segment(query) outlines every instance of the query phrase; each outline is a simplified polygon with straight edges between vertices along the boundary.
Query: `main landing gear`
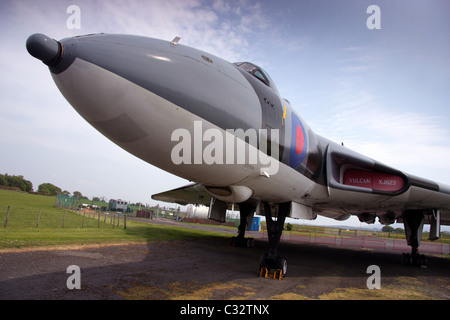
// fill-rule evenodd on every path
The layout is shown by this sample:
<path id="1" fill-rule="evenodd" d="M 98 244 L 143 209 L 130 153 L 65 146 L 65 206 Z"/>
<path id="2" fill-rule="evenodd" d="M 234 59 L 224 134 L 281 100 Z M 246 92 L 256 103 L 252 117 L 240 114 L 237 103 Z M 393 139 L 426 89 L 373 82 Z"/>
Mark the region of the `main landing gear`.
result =
<path id="1" fill-rule="evenodd" d="M 410 265 L 425 268 L 427 267 L 427 259 L 425 255 L 419 253 L 418 249 L 420 245 L 424 221 L 424 211 L 420 210 L 411 210 L 403 212 L 403 220 L 405 228 L 405 232 L 408 246 L 411 246 L 411 253 L 402 253 L 402 264 L 408 266 Z"/>
<path id="2" fill-rule="evenodd" d="M 263 202 L 267 226 L 269 245 L 269 250 L 261 256 L 259 268 L 260 270 L 260 276 L 268 277 L 271 276 L 280 279 L 284 278 L 287 272 L 287 258 L 278 254 L 278 247 L 282 234 L 285 219 L 289 213 L 290 207 L 290 203 L 282 203 L 275 206 L 275 210 L 278 209 L 277 219 L 273 220 L 270 206 L 267 202 Z M 271 270 L 275 270 L 275 272 L 271 274 Z"/>
<path id="3" fill-rule="evenodd" d="M 249 204 L 243 203 L 239 204 L 240 212 L 240 224 L 238 228 L 238 237 L 232 237 L 230 242 L 230 246 L 239 247 L 249 248 L 254 247 L 254 238 L 245 238 L 245 233 L 249 224 L 249 222 L 253 217 L 255 211 L 255 207 Z"/>

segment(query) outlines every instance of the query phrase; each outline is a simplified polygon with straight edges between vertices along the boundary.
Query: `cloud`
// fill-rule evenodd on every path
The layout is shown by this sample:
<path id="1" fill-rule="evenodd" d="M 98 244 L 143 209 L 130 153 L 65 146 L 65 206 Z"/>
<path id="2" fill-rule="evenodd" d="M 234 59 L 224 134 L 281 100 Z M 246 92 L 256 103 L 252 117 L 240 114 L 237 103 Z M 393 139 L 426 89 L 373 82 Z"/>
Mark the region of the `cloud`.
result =
<path id="1" fill-rule="evenodd" d="M 369 90 L 357 89 L 353 86 L 353 90 L 347 89 L 334 93 L 333 98 L 334 106 L 330 109 L 327 117 L 313 127 L 316 132 L 338 143 L 343 142 L 346 147 L 400 170 L 444 183 L 450 184 L 450 148 L 447 137 L 450 136 L 450 132 L 442 118 L 424 112 L 408 111 L 401 111 L 401 109 L 387 109 L 377 99 L 378 95 L 372 94 Z"/>
<path id="2" fill-rule="evenodd" d="M 7 132 L 15 132 L 14 136 L 4 134 L 0 135 L 0 141 L 14 141 L 18 143 L 28 143 L 51 150 L 66 151 L 74 150 L 63 143 L 55 143 L 55 139 L 78 141 L 86 141 L 86 136 L 82 132 L 92 135 L 92 129 L 71 109 L 67 107 L 67 103 L 55 86 L 46 67 L 28 55 L 25 49 L 25 42 L 28 36 L 35 32 L 47 33 L 51 37 L 58 39 L 80 34 L 99 32 L 133 34 L 172 40 L 175 36 L 182 36 L 181 42 L 211 52 L 231 61 L 241 60 L 248 50 L 247 36 L 266 25 L 256 21 L 264 20 L 260 5 L 245 1 L 218 1 L 208 2 L 197 0 L 112 1 L 96 2 L 80 0 L 76 1 L 17 1 L 6 3 L 8 17 L 2 16 L 3 23 L 14 26 L 13 30 L 3 42 L 8 44 L 0 53 L 0 62 L 2 102 L 3 106 L 0 110 L 0 123 Z M 67 7 L 72 4 L 79 5 L 81 12 L 81 30 L 69 30 L 66 26 L 66 20 L 69 16 L 66 11 Z M 1 37 L 6 38 L 5 32 Z M 249 13 L 242 16 L 242 12 Z"/>
<path id="3" fill-rule="evenodd" d="M 127 1 L 121 0 L 116 0 L 96 2 L 84 0 L 71 1 L 16 1 L 9 3 L 11 13 L 8 18 L 7 24 L 14 26 L 15 32 L 28 35 L 34 32 L 46 33 L 56 39 L 82 34 L 103 32 L 131 34 L 170 40 L 177 36 L 182 38 L 181 43 L 193 46 L 232 61 L 238 60 L 244 54 L 250 53 L 248 38 L 269 27 L 270 20 L 266 17 L 260 3 L 241 0 L 226 1 L 178 0 Z M 69 30 L 66 26 L 66 21 L 70 15 L 66 11 L 68 6 L 74 4 L 79 5 L 81 14 L 81 30 Z"/>
<path id="4" fill-rule="evenodd" d="M 106 196 L 122 196 L 117 190 L 134 194 L 132 200 L 144 201 L 153 193 L 183 185 L 182 181 L 131 156 L 98 133 L 71 108 L 56 88 L 45 66 L 28 55 L 25 49 L 25 42 L 30 33 L 41 32 L 58 39 L 81 34 L 102 32 L 133 34 L 170 40 L 181 35 L 180 43 L 192 46 L 219 56 L 229 61 L 250 60 L 284 70 L 278 73 L 277 84 L 282 91 L 291 86 L 293 95 L 286 95 L 292 102 L 301 90 L 305 93 L 294 106 L 309 105 L 312 114 L 320 114 L 320 122 L 311 123 L 314 130 L 337 142 L 344 141 L 348 147 L 406 171 L 424 172 L 426 178 L 438 177 L 445 181 L 450 181 L 442 172 L 449 172 L 450 154 L 444 138 L 449 133 L 445 122 L 425 110 L 402 112 L 402 107 L 382 103 L 389 99 L 381 86 L 375 87 L 369 82 L 362 84 L 356 83 L 367 73 L 369 79 L 382 63 L 379 54 L 387 48 L 375 48 L 367 41 L 351 41 L 340 50 L 323 56 L 322 51 L 334 46 L 317 47 L 315 35 L 329 36 L 329 30 L 319 29 L 314 33 L 296 31 L 294 20 L 278 20 L 281 12 L 269 12 L 272 8 L 259 1 L 231 0 L 215 0 L 89 1 L 85 0 L 47 1 L 2 1 L 0 23 L 6 31 L 0 35 L 3 45 L 0 54 L 0 93 L 2 100 L 0 111 L 0 144 L 17 151 L 17 157 L 2 158 L 2 167 L 16 168 L 12 174 L 28 174 L 18 164 L 29 148 L 28 156 L 34 159 L 25 170 L 45 177 L 50 172 L 64 172 L 65 167 L 77 168 L 78 174 L 65 173 L 59 177 L 60 181 L 74 185 L 60 187 L 93 195 L 100 189 L 107 190 Z M 81 30 L 70 30 L 66 28 L 67 6 L 77 4 L 81 10 Z M 137 181 L 133 187 L 115 185 L 115 181 Z M 159 183 L 142 182 L 138 180 L 153 179 Z M 52 163 L 53 167 L 40 165 L 46 161 Z M 304 19 L 305 27 L 310 26 L 310 19 Z M 395 96 L 396 87 L 387 94 Z M 395 51 L 389 50 L 395 62 Z M 321 69 L 325 74 L 318 75 L 317 69 Z M 109 172 L 118 171 L 113 178 Z"/>
<path id="5" fill-rule="evenodd" d="M 344 72 L 351 73 L 355 73 L 360 72 L 367 71 L 374 68 L 376 66 L 370 65 L 354 65 L 350 66 L 342 67 L 340 70 Z"/>
<path id="6" fill-rule="evenodd" d="M 370 52 L 368 48 L 363 46 L 356 46 L 352 47 L 347 47 L 342 49 L 341 51 L 344 58 L 340 59 L 339 62 L 341 64 L 340 71 L 346 73 L 355 73 L 366 72 L 372 69 L 377 68 L 379 63 L 377 58 L 374 54 Z"/>
<path id="7" fill-rule="evenodd" d="M 114 1 L 102 2 L 101 7 L 97 9 L 96 19 L 91 19 L 85 22 L 90 26 L 91 20 L 96 29 L 109 32 L 126 33 L 171 40 L 176 36 L 181 36 L 181 43 L 193 46 L 224 58 L 230 61 L 236 61 L 243 53 L 247 53 L 249 45 L 248 40 L 249 35 L 267 27 L 260 5 L 245 1 L 217 1 L 209 2 L 194 0 L 178 0 L 168 1 L 162 0 L 147 2 L 133 2 L 116 0 Z M 247 13 L 243 16 L 241 12 Z"/>
<path id="8" fill-rule="evenodd" d="M 49 181 L 69 191 L 79 190 L 90 196 L 101 194 L 110 197 L 120 197 L 135 201 L 149 201 L 151 194 L 183 185 L 186 181 L 147 164 L 119 148 L 96 131 L 71 108 L 53 83 L 48 68 L 27 53 L 25 47 L 26 38 L 33 33 L 40 32 L 56 39 L 97 32 L 132 34 L 171 40 L 176 36 L 182 36 L 181 43 L 205 50 L 231 61 L 240 60 L 250 52 L 249 37 L 266 27 L 260 5 L 246 1 L 214 1 L 186 0 L 124 1 L 118 0 L 97 2 L 81 0 L 73 1 L 18 1 L 2 2 L 1 23 L 9 31 L 0 35 L 0 40 L 5 44 L 0 52 L 0 93 L 2 100 L 0 111 L 0 143 L 8 156 L 1 159 L 1 168 L 12 174 L 23 174 L 36 185 Z M 71 30 L 66 27 L 67 7 L 73 4 L 79 5 L 81 12 L 81 30 Z"/>

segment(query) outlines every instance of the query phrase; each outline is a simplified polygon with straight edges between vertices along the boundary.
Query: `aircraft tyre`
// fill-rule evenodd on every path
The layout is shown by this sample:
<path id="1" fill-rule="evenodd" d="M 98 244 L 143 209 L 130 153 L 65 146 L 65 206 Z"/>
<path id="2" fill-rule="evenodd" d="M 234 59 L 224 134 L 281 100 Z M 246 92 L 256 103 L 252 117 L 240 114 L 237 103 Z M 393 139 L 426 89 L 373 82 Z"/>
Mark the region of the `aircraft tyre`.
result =
<path id="1" fill-rule="evenodd" d="M 423 254 L 417 254 L 413 255 L 409 253 L 403 253 L 402 256 L 402 265 L 409 266 L 415 266 L 425 268 L 427 267 L 427 257 Z"/>
<path id="2" fill-rule="evenodd" d="M 287 272 L 287 259 L 285 256 L 281 256 L 279 255 L 274 258 L 270 258 L 268 252 L 266 252 L 260 257 L 259 270 L 260 270 L 266 267 L 269 271 L 273 269 L 276 270 L 281 270 L 283 277 L 285 277 Z"/>
<path id="3" fill-rule="evenodd" d="M 278 258 L 277 265 L 277 269 L 283 270 L 282 271 L 283 276 L 286 276 L 287 270 L 287 261 L 286 257 L 280 256 Z"/>
<path id="4" fill-rule="evenodd" d="M 234 247 L 253 248 L 254 246 L 254 238 L 246 238 L 236 237 L 232 237 L 229 244 Z"/>

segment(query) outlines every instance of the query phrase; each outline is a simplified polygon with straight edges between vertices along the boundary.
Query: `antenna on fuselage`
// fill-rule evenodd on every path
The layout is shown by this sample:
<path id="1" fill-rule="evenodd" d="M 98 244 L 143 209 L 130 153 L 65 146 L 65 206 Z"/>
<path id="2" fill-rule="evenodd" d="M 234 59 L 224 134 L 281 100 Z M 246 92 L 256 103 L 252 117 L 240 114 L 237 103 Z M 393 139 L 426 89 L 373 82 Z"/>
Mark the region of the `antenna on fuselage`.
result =
<path id="1" fill-rule="evenodd" d="M 178 36 L 176 37 L 171 41 L 171 45 L 176 46 L 180 40 L 182 38 Z"/>

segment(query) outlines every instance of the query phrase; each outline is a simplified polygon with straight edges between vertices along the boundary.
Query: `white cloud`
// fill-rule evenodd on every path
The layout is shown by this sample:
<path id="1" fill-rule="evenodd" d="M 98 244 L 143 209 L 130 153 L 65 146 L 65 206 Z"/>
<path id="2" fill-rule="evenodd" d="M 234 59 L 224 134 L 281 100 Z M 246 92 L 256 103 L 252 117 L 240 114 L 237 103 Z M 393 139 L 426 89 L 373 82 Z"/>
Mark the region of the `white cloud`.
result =
<path id="1" fill-rule="evenodd" d="M 377 96 L 365 90 L 359 90 L 353 91 L 340 91 L 333 96 L 334 107 L 328 112 L 327 117 L 320 122 L 316 122 L 313 128 L 316 132 L 338 143 L 343 142 L 346 147 L 400 170 L 426 178 L 450 184 L 450 147 L 448 140 L 450 133 L 445 121 L 439 117 L 428 113 L 411 111 L 403 112 L 399 109 L 388 109 L 380 104 L 377 100 Z"/>
<path id="2" fill-rule="evenodd" d="M 247 51 L 249 45 L 247 41 L 248 35 L 268 27 L 261 16 L 262 12 L 259 5 L 244 1 L 229 2 L 217 1 L 210 3 L 194 0 L 185 0 L 140 2 L 116 1 L 103 2 L 97 12 L 95 20 L 83 22 L 89 27 L 93 26 L 98 31 L 136 34 L 145 36 L 171 40 L 176 36 L 181 36 L 181 43 L 193 46 L 219 56 L 230 61 L 235 61 Z M 240 11 L 245 11 L 246 15 L 240 15 Z M 90 14 L 86 13 L 89 20 Z"/>
<path id="3" fill-rule="evenodd" d="M 39 183 L 50 182 L 70 191 L 78 190 L 90 196 L 102 194 L 108 197 L 122 197 L 134 201 L 150 201 L 151 194 L 185 185 L 185 180 L 164 172 L 136 158 L 112 143 L 95 130 L 72 109 L 53 83 L 47 67 L 27 54 L 25 47 L 26 38 L 33 33 L 40 32 L 56 39 L 82 34 L 99 32 L 132 34 L 172 40 L 176 36 L 182 36 L 181 43 L 211 52 L 231 61 L 237 60 L 248 52 L 248 33 L 257 32 L 264 24 L 250 28 L 252 22 L 241 16 L 240 12 L 252 12 L 252 17 L 257 20 L 260 14 L 259 5 L 244 1 L 211 3 L 197 0 L 113 1 L 96 2 L 80 0 L 76 1 L 16 1 L 2 4 L 2 24 L 12 31 L 3 33 L 0 38 L 4 44 L 0 53 L 0 93 L 2 100 L 0 111 L 0 143 L 9 156 L 0 158 L 0 169 L 11 174 L 23 174 L 33 182 L 36 190 Z M 67 6 L 77 4 L 81 10 L 81 30 L 66 29 Z"/>
<path id="4" fill-rule="evenodd" d="M 118 189 L 133 195 L 132 201 L 144 201 L 153 193 L 180 186 L 183 181 L 149 165 L 122 150 L 93 129 L 71 108 L 58 91 L 44 65 L 29 56 L 25 49 L 26 37 L 35 32 L 41 32 L 58 39 L 79 34 L 102 32 L 109 33 L 128 33 L 171 40 L 176 36 L 181 36 L 181 43 L 210 52 L 230 61 L 236 61 L 241 59 L 263 61 L 264 66 L 286 66 L 287 71 L 276 80 L 280 90 L 295 85 L 294 91 L 303 90 L 298 85 L 299 77 L 304 73 L 304 82 L 313 83 L 318 89 L 311 87 L 295 107 L 310 101 L 321 102 L 310 111 L 321 116 L 320 122 L 311 123 L 313 130 L 337 142 L 344 141 L 348 147 L 403 170 L 418 174 L 422 171 L 426 177 L 450 182 L 449 170 L 450 152 L 444 137 L 448 136 L 447 122 L 427 111 L 402 112 L 403 106 L 382 105 L 391 97 L 380 95 L 381 88 L 355 84 L 355 76 L 374 71 L 380 63 L 378 54 L 384 47 L 374 51 L 368 42 L 352 41 L 335 55 L 326 55 L 332 61 L 325 61 L 319 50 L 328 48 L 314 47 L 312 35 L 292 29 L 296 21 L 276 21 L 262 2 L 238 0 L 228 1 L 223 0 L 205 1 L 200 0 L 104 1 L 21 1 L 2 2 L 1 23 L 5 31 L 0 37 L 3 44 L 0 54 L 0 93 L 2 100 L 0 110 L 0 142 L 4 147 L 17 146 L 17 157 L 4 158 L 0 160 L 1 167 L 16 168 L 14 174 L 39 171 L 39 180 L 50 172 L 64 172 L 66 166 L 77 168 L 78 175 L 66 170 L 66 178 L 60 176 L 58 181 L 72 185 L 60 187 L 73 191 L 77 189 L 87 194 L 96 195 L 100 187 L 107 197 L 122 197 Z M 81 10 L 81 30 L 66 29 L 67 6 L 77 4 Z M 22 169 L 27 147 L 35 162 L 25 162 L 31 167 Z M 120 168 L 115 180 L 108 174 Z M 317 68 L 321 68 L 327 74 L 317 75 Z M 286 96 L 291 102 L 295 100 L 295 91 L 292 97 Z M 329 88 L 333 95 L 323 96 Z M 303 49 L 312 53 L 301 56 Z M 47 160 L 53 167 L 43 165 Z M 299 64 L 305 69 L 295 69 Z"/>

